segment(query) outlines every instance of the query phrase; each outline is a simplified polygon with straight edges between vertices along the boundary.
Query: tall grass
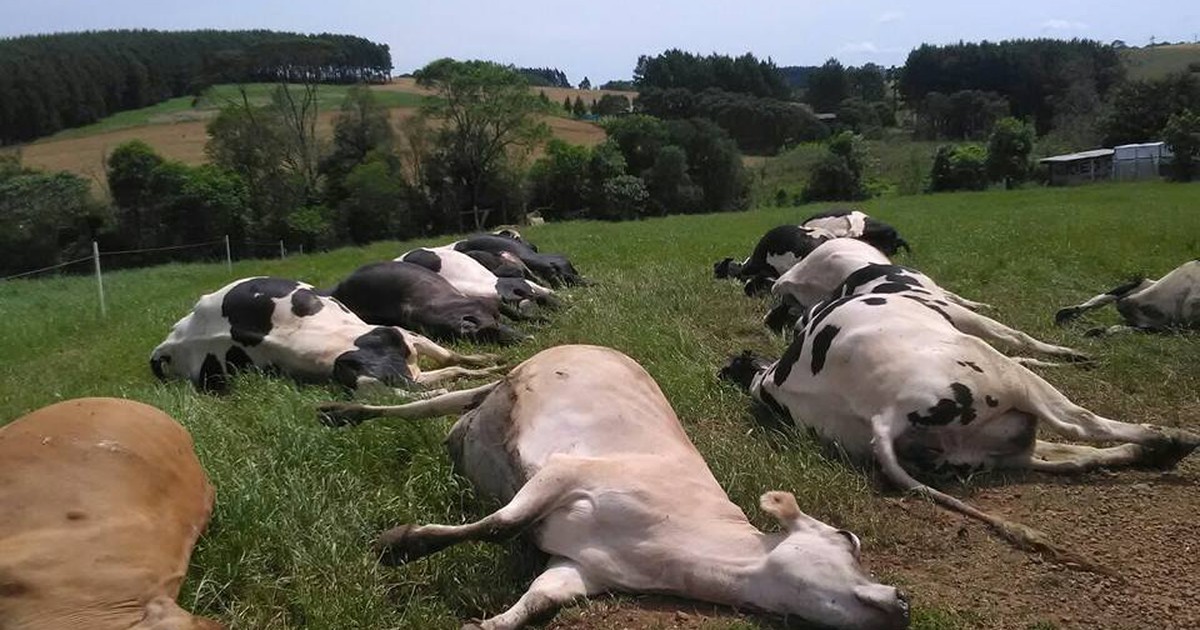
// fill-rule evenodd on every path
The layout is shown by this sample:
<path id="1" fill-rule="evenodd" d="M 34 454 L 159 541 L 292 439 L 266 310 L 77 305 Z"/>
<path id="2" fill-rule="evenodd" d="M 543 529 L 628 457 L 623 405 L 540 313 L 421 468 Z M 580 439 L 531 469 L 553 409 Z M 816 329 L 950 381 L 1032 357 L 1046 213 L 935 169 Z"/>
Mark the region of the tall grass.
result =
<path id="1" fill-rule="evenodd" d="M 91 280 L 81 277 L 0 283 L 0 418 L 7 420 L 57 400 L 86 395 L 125 396 L 158 405 L 187 426 L 218 492 L 215 516 L 194 557 L 183 595 L 184 605 L 242 628 L 452 628 L 468 617 L 497 612 L 516 600 L 538 568 L 538 556 L 519 546 L 463 545 L 399 569 L 379 568 L 367 549 L 380 530 L 402 522 L 460 522 L 483 512 L 465 482 L 453 476 L 441 442 L 450 420 L 417 423 L 386 421 L 334 432 L 316 424 L 312 404 L 341 394 L 334 390 L 252 375 L 240 378 L 225 398 L 198 394 L 185 383 L 157 384 L 146 367 L 148 354 L 200 295 L 242 276 L 272 274 L 328 285 L 360 264 L 394 256 L 414 243 L 383 243 L 281 260 L 238 262 L 231 274 L 221 265 L 173 265 L 107 275 L 110 316 L 99 319 Z M 566 252 L 597 285 L 568 292 L 569 307 L 533 332 L 535 341 L 500 351 L 513 363 L 555 344 L 583 342 L 612 346 L 640 361 L 656 378 L 723 486 L 759 525 L 768 524 L 754 505 L 766 489 L 792 489 L 807 513 L 863 535 L 866 556 L 904 541 L 908 524 L 886 519 L 870 475 L 827 456 L 804 434 L 770 432 L 753 422 L 747 397 L 713 378 L 724 357 L 745 348 L 778 356 L 785 344 L 758 323 L 765 305 L 744 297 L 738 287 L 711 279 L 711 263 L 727 255 L 745 256 L 765 229 L 809 215 L 817 208 L 786 208 L 725 215 L 676 217 L 621 224 L 583 222 L 538 226 L 525 233 L 545 251 Z M 1095 370 L 1057 370 L 1048 377 L 1073 399 L 1111 417 L 1168 424 L 1200 425 L 1200 339 L 1196 336 L 1130 336 L 1096 341 L 1051 325 L 1055 309 L 1102 291 L 1137 273 L 1160 274 L 1200 254 L 1200 186 L 1157 183 L 889 198 L 865 203 L 866 211 L 894 224 L 915 248 L 902 262 L 922 269 L 957 293 L 997 305 L 997 318 L 1047 340 L 1077 346 L 1102 358 Z M 918 628 L 970 627 L 970 621 L 922 607 L 919 587 L 913 588 Z M 774 627 L 773 622 L 751 617 L 730 627 Z M 1003 621 L 1004 609 L 978 612 Z"/>

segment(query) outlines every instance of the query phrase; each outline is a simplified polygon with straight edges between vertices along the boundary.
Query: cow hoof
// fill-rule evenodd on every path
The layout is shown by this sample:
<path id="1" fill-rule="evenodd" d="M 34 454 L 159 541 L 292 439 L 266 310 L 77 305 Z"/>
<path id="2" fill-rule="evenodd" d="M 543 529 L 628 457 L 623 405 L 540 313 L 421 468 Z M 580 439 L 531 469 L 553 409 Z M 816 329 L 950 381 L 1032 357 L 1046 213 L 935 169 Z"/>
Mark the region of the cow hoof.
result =
<path id="1" fill-rule="evenodd" d="M 320 403 L 317 407 L 318 420 L 324 425 L 330 427 L 335 427 L 355 426 L 370 418 L 370 414 L 363 411 L 360 405 L 339 402 Z"/>
<path id="2" fill-rule="evenodd" d="M 1154 470 L 1170 470 L 1175 468 L 1180 461 L 1189 455 L 1200 445 L 1194 437 L 1182 432 L 1173 431 L 1168 429 L 1163 439 L 1142 446 L 1143 455 L 1138 464 L 1139 468 Z"/>
<path id="3" fill-rule="evenodd" d="M 373 546 L 374 551 L 378 554 L 380 563 L 386 566 L 398 566 L 425 556 L 438 550 L 426 542 L 425 538 L 413 534 L 419 527 L 414 525 L 401 525 L 385 532 L 377 539 Z"/>
<path id="4" fill-rule="evenodd" d="M 1079 316 L 1079 310 L 1071 307 L 1060 309 L 1055 316 L 1055 324 L 1061 326 L 1063 325 Z"/>

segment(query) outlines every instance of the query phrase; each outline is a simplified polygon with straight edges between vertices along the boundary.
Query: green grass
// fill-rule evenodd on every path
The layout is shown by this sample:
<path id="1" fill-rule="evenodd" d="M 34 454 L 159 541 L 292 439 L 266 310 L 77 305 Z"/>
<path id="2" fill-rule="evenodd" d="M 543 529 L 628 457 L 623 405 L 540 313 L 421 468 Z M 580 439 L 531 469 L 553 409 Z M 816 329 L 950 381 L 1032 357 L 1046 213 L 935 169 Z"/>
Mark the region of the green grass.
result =
<path id="1" fill-rule="evenodd" d="M 915 194 L 924 190 L 937 147 L 948 142 L 914 141 L 898 131 L 886 140 L 864 140 L 867 153 L 866 180 L 876 193 L 889 196 Z M 750 169 L 752 197 L 757 204 L 770 204 L 775 202 L 777 191 L 783 190 L 788 199 L 794 199 L 801 193 L 812 168 L 826 152 L 825 144 L 807 143 L 793 148 L 774 157 L 764 159 L 759 166 Z"/>
<path id="2" fill-rule="evenodd" d="M 144 108 L 119 112 L 89 125 L 65 130 L 51 136 L 46 140 L 57 140 L 77 138 L 129 128 L 155 124 L 165 124 L 195 120 L 206 120 L 227 103 L 241 103 L 241 95 L 237 85 L 227 84 L 212 87 L 199 99 L 189 96 L 175 98 Z M 387 90 L 375 90 L 376 99 L 384 108 L 414 107 L 420 105 L 422 97 L 416 94 Z M 334 111 L 340 106 L 351 86 L 341 85 L 321 85 L 318 91 L 318 106 L 321 111 Z M 269 102 L 277 84 L 258 83 L 245 85 L 247 94 L 253 104 L 261 105 Z"/>
<path id="3" fill-rule="evenodd" d="M 201 396 L 184 383 L 157 384 L 146 365 L 149 352 L 201 295 L 237 277 L 269 273 L 327 285 L 362 263 L 395 256 L 410 244 L 381 244 L 280 260 L 238 262 L 231 274 L 221 265 L 173 265 L 106 275 L 110 317 L 98 318 L 93 282 L 83 277 L 0 283 L 0 418 L 9 419 L 58 400 L 85 395 L 125 396 L 160 406 L 188 427 L 218 492 L 215 516 L 194 557 L 182 598 L 184 606 L 243 628 L 457 628 L 462 619 L 499 611 L 514 602 L 537 570 L 537 556 L 517 545 L 462 545 L 401 569 L 378 568 L 367 549 L 382 529 L 403 522 L 458 522 L 481 514 L 465 482 L 453 476 L 441 442 L 450 420 L 411 424 L 390 420 L 334 432 L 317 425 L 311 406 L 338 393 L 260 376 L 242 377 L 228 397 Z M 614 346 L 640 361 L 658 381 L 730 496 L 761 526 L 769 521 L 756 510 L 757 496 L 769 489 L 794 490 L 807 513 L 862 534 L 866 554 L 893 548 L 910 534 L 882 509 L 871 476 L 825 455 L 803 435 L 773 433 L 755 425 L 746 396 L 715 381 L 714 372 L 727 355 L 747 347 L 778 356 L 785 343 L 760 327 L 763 303 L 745 298 L 735 285 L 711 280 L 711 263 L 726 255 L 744 256 L 765 228 L 804 217 L 816 208 L 786 208 L 736 214 L 669 218 L 622 224 L 586 222 L 544 225 L 525 231 L 544 251 L 566 252 L 597 285 L 568 292 L 569 307 L 533 333 L 536 341 L 502 351 L 512 363 L 554 344 L 583 342 Z M 1151 183 L 892 198 L 866 203 L 865 210 L 896 225 L 915 248 L 902 262 L 922 269 L 957 293 L 997 305 L 996 318 L 1048 340 L 1077 346 L 1103 359 L 1094 370 L 1057 370 L 1048 377 L 1076 401 L 1111 417 L 1168 424 L 1200 424 L 1200 336 L 1129 336 L 1095 341 L 1052 325 L 1054 309 L 1110 288 L 1135 273 L 1159 274 L 1200 255 L 1199 185 Z M 934 595 L 906 584 L 917 606 L 914 627 L 927 630 L 972 627 L 971 619 L 1005 620 L 1005 609 L 948 613 L 921 605 Z M 750 619 L 712 627 L 779 627 L 774 621 Z M 1110 312 L 1095 321 L 1116 321 Z"/>
<path id="4" fill-rule="evenodd" d="M 1127 77 L 1138 80 L 1160 78 L 1168 74 L 1188 71 L 1189 64 L 1200 63 L 1200 43 L 1136 48 L 1129 48 L 1121 51 L 1121 56 L 1127 70 Z"/>

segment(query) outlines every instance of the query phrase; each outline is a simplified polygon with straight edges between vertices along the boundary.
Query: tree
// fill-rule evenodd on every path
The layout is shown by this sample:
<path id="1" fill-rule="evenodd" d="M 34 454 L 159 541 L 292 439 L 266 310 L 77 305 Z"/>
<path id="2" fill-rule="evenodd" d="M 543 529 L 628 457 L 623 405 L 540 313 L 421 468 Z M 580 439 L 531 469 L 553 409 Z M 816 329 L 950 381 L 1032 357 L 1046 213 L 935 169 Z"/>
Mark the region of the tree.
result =
<path id="1" fill-rule="evenodd" d="M 1101 123 L 1105 144 L 1112 145 L 1151 141 L 1159 137 L 1172 114 L 1191 109 L 1200 111 L 1200 77 L 1183 72 L 1156 79 L 1129 82 L 1116 90 L 1110 114 Z"/>
<path id="2" fill-rule="evenodd" d="M 577 96 L 574 101 L 572 108 L 572 112 L 575 117 L 581 118 L 587 115 L 587 109 L 581 98 Z"/>
<path id="3" fill-rule="evenodd" d="M 379 239 L 411 237 L 416 228 L 407 214 L 407 192 L 398 161 L 388 154 L 376 152 L 358 164 L 347 174 L 344 184 L 346 195 L 337 208 L 337 227 L 347 240 L 355 244 L 364 244 Z"/>
<path id="4" fill-rule="evenodd" d="M 117 146 L 106 160 L 106 176 L 108 188 L 114 204 L 119 210 L 118 221 L 126 243 L 134 247 L 143 247 L 143 215 L 149 211 L 153 203 L 150 193 L 153 174 L 164 160 L 151 147 L 141 140 L 132 140 Z"/>
<path id="5" fill-rule="evenodd" d="M 415 73 L 418 85 L 432 89 L 437 97 L 426 99 L 421 108 L 424 114 L 446 122 L 439 134 L 439 143 L 448 156 L 452 171 L 459 175 L 466 191 L 467 210 L 472 216 L 475 229 L 482 229 L 488 210 L 479 206 L 489 178 L 500 176 L 511 152 L 527 152 L 549 136 L 549 127 L 536 116 L 544 111 L 541 102 L 529 89 L 527 81 L 511 68 L 490 62 L 443 59 L 431 63 Z"/>
<path id="6" fill-rule="evenodd" d="M 67 172 L 47 173 L 21 168 L 17 161 L 0 158 L 4 163 L 0 165 L 0 276 L 60 263 L 90 252 L 90 242 L 105 222 L 101 206 L 91 198 L 89 183 L 81 177 Z"/>
<path id="7" fill-rule="evenodd" d="M 1171 115 L 1164 129 L 1163 138 L 1172 151 L 1174 156 L 1170 169 L 1170 177 L 1173 181 L 1190 182 L 1195 178 L 1200 170 L 1200 109 L 1195 110 L 1187 110 Z"/>
<path id="8" fill-rule="evenodd" d="M 693 184 L 688 172 L 687 153 L 679 146 L 669 145 L 662 148 L 656 156 L 655 162 L 643 177 L 651 204 L 654 209 L 654 214 L 663 215 L 678 213 L 689 213 L 698 211 L 704 193 Z"/>
<path id="9" fill-rule="evenodd" d="M 683 89 L 695 92 L 711 89 L 766 98 L 790 99 L 791 89 L 772 60 L 760 60 L 748 53 L 736 58 L 716 54 L 701 56 L 675 49 L 671 49 L 653 57 L 642 55 L 638 60 L 634 74 L 635 82 L 640 92 L 645 89 Z"/>
<path id="10" fill-rule="evenodd" d="M 571 100 L 569 96 L 565 97 L 562 105 L 563 109 L 567 114 L 571 114 L 573 109 Z"/>
<path id="11" fill-rule="evenodd" d="M 986 151 L 982 146 L 971 144 L 963 145 L 944 145 L 938 148 L 931 171 L 930 184 L 930 192 L 962 190 L 986 190 L 988 181 L 986 164 L 987 160 Z"/>
<path id="12" fill-rule="evenodd" d="M 852 96 L 867 102 L 874 102 L 883 101 L 886 96 L 886 88 L 883 68 L 873 63 L 868 63 L 858 68 L 850 68 L 847 72 Z"/>
<path id="13" fill-rule="evenodd" d="M 387 110 L 379 104 L 373 91 L 363 86 L 355 86 L 349 90 L 333 122 L 333 140 L 331 152 L 321 160 L 319 171 L 325 176 L 326 196 L 328 202 L 335 205 L 347 195 L 343 183 L 350 171 L 360 164 L 373 152 L 389 152 L 393 149 L 394 134 Z"/>
<path id="14" fill-rule="evenodd" d="M 592 86 L 589 78 L 585 76 L 578 86 L 580 90 L 591 90 Z"/>
<path id="15" fill-rule="evenodd" d="M 1028 176 L 1030 165 L 1029 157 L 1032 151 L 1034 142 L 1034 131 L 1031 125 L 1011 117 L 998 120 L 988 141 L 986 164 L 988 174 L 993 181 L 1003 181 L 1007 189 L 1012 189 L 1016 183 L 1023 181 Z"/>
<path id="16" fill-rule="evenodd" d="M 605 94 L 600 97 L 594 109 L 594 113 L 598 116 L 616 116 L 628 113 L 630 109 L 630 101 L 626 96 L 614 94 Z"/>
<path id="17" fill-rule="evenodd" d="M 850 79 L 844 66 L 836 59 L 830 58 L 820 68 L 810 73 L 808 77 L 808 88 L 805 94 L 805 100 L 818 112 L 834 112 L 839 104 L 850 96 Z"/>
<path id="18" fill-rule="evenodd" d="M 530 170 L 529 176 L 532 205 L 548 219 L 564 219 L 578 217 L 587 207 L 592 194 L 592 185 L 590 178 L 591 151 L 586 147 L 568 144 L 555 138 L 548 143 L 545 156 L 536 161 Z M 597 186 L 603 185 L 603 180 L 623 173 L 623 168 L 619 172 L 602 177 Z"/>

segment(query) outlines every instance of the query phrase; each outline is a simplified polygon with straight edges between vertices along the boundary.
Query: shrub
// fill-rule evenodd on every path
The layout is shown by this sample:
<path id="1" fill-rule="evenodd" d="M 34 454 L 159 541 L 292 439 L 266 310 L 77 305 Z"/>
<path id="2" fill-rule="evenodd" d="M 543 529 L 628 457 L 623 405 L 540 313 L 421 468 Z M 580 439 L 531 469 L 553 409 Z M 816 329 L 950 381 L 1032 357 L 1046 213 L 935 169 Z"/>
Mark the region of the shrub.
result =
<path id="1" fill-rule="evenodd" d="M 1172 115 L 1167 122 L 1163 134 L 1164 139 L 1175 155 L 1170 168 L 1170 180 L 1181 182 L 1188 182 L 1194 179 L 1200 166 L 1200 110 L 1186 110 Z"/>
<path id="2" fill-rule="evenodd" d="M 869 196 L 863 180 L 863 173 L 866 160 L 866 153 L 861 141 L 855 134 L 844 132 L 831 138 L 827 146 L 827 152 L 811 169 L 808 182 L 802 195 L 803 202 L 843 200 L 842 201 L 862 200 Z"/>
<path id="3" fill-rule="evenodd" d="M 935 192 L 959 190 L 985 190 L 988 184 L 986 151 L 981 145 L 968 144 L 964 145 L 946 145 L 939 147 L 935 156 L 930 178 L 930 191 Z"/>
<path id="4" fill-rule="evenodd" d="M 987 148 L 986 167 L 992 181 L 1003 181 L 1007 189 L 1011 189 L 1014 184 L 1026 180 L 1031 166 L 1029 157 L 1034 145 L 1034 131 L 1033 126 L 1012 117 L 1008 117 L 998 121 L 992 131 Z"/>
<path id="5" fill-rule="evenodd" d="M 643 215 L 645 211 L 645 205 L 649 195 L 643 182 L 640 178 L 630 175 L 623 175 L 604 181 L 599 198 L 600 204 L 594 211 L 596 218 L 611 220 L 624 220 L 637 218 Z"/>
<path id="6" fill-rule="evenodd" d="M 592 152 L 586 147 L 568 144 L 556 138 L 548 144 L 545 155 L 534 163 L 529 174 L 532 206 L 541 211 L 547 219 L 561 219 L 572 218 L 580 213 L 589 205 Z M 611 176 L 623 174 L 623 165 L 620 171 L 600 178 L 599 183 Z"/>
<path id="7" fill-rule="evenodd" d="M 0 276 L 55 264 L 91 252 L 88 244 L 106 220 L 102 207 L 91 197 L 89 183 L 79 176 L 66 172 L 48 173 L 19 168 L 15 160 L 0 169 Z"/>

